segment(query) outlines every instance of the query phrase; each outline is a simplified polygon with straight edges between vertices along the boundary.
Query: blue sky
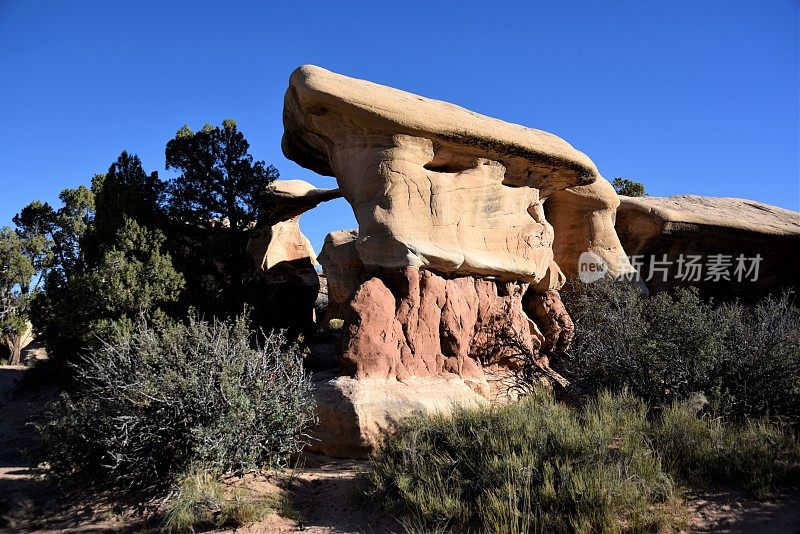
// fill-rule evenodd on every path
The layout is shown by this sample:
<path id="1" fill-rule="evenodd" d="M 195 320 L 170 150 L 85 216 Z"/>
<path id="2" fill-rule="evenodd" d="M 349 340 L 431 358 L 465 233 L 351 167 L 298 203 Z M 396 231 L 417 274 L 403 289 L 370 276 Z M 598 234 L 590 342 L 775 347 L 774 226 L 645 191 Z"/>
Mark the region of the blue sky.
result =
<path id="1" fill-rule="evenodd" d="M 185 122 L 194 128 L 232 116 L 250 141 L 253 155 L 277 166 L 283 178 L 297 178 L 331 188 L 335 183 L 287 161 L 280 151 L 282 99 L 291 70 L 306 63 L 451 102 L 494 117 L 553 132 L 590 156 L 608 179 L 619 176 L 643 181 L 652 195 L 688 193 L 749 198 L 800 210 L 800 2 L 796 0 L 509 2 L 250 2 L 72 1 L 0 0 L 0 225 L 9 224 L 14 213 L 33 198 L 55 202 L 60 189 L 89 183 L 92 174 L 104 172 L 123 149 L 139 154 L 147 171 L 158 170 L 164 178 L 164 145 Z M 341 199 L 304 215 L 301 225 L 318 251 L 327 231 L 356 226 L 349 208 Z"/>

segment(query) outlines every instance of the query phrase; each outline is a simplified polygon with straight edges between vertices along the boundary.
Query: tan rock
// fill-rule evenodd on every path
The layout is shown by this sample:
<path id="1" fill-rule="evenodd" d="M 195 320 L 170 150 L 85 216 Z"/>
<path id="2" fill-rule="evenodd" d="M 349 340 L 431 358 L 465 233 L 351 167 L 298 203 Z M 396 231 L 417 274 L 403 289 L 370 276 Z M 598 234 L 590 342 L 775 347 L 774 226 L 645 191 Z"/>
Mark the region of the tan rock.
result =
<path id="1" fill-rule="evenodd" d="M 315 306 L 319 290 L 319 276 L 316 271 L 313 248 L 308 240 L 299 229 L 298 216 L 258 231 L 248 242 L 248 251 L 256 263 L 257 269 L 252 287 L 254 304 L 253 319 L 266 328 L 280 327 L 305 329 L 313 326 L 315 319 Z"/>
<path id="2" fill-rule="evenodd" d="M 360 284 L 363 270 L 363 265 L 356 249 L 356 242 L 358 235 L 358 230 L 341 230 L 329 233 L 324 240 L 323 246 L 317 259 L 322 266 L 328 281 L 329 299 L 343 305 Z"/>
<path id="3" fill-rule="evenodd" d="M 437 413 L 450 413 L 455 406 L 472 406 L 485 405 L 488 401 L 465 382 L 457 377 L 413 378 L 402 381 L 391 379 L 356 379 L 328 373 L 319 373 L 314 383 L 314 393 L 316 400 L 319 423 L 311 433 L 309 450 L 335 457 L 354 458 L 366 458 L 386 433 L 391 431 L 399 423 L 412 416 Z M 484 382 L 487 391 L 489 385 Z"/>
<path id="4" fill-rule="evenodd" d="M 483 116 L 453 105 L 340 75 L 310 65 L 293 72 L 285 98 L 283 150 L 287 157 L 321 174 L 335 175 L 345 199 L 352 205 L 360 228 L 355 246 L 364 265 L 391 268 L 420 267 L 451 275 L 491 276 L 503 280 L 537 284 L 537 290 L 557 289 L 564 280 L 553 258 L 553 228 L 545 218 L 542 201 L 556 191 L 592 183 L 601 178 L 591 160 L 555 135 Z M 613 225 L 603 227 L 613 234 Z"/>
<path id="5" fill-rule="evenodd" d="M 643 259 L 642 274 L 652 292 L 682 286 L 697 286 L 704 295 L 726 298 L 756 299 L 768 293 L 778 292 L 785 288 L 800 286 L 800 213 L 754 201 L 742 199 L 680 195 L 669 197 L 620 197 L 621 203 L 617 212 L 616 230 L 627 252 Z M 701 270 L 698 280 L 693 280 L 694 274 L 684 263 L 681 273 L 680 258 L 687 262 L 693 256 L 698 257 Z M 665 273 L 655 269 L 650 278 L 650 263 L 653 258 L 662 263 L 655 265 L 656 269 L 667 267 Z M 709 264 L 719 264 L 719 270 L 725 276 L 718 276 L 709 270 Z M 758 277 L 753 281 L 755 272 L 750 270 L 755 262 L 758 268 Z"/>
<path id="6" fill-rule="evenodd" d="M 257 270 L 267 271 L 280 264 L 293 262 L 305 264 L 312 268 L 316 264 L 315 253 L 310 242 L 300 229 L 299 224 L 299 215 L 289 219 L 278 222 L 256 232 L 248 243 L 248 253 L 256 263 Z"/>
<path id="7" fill-rule="evenodd" d="M 300 180 L 277 180 L 266 186 L 261 195 L 261 202 L 259 220 L 256 231 L 248 244 L 248 253 L 255 260 L 257 269 L 265 271 L 283 262 L 294 262 L 298 260 L 310 260 L 311 265 L 316 265 L 316 255 L 310 242 L 300 230 L 299 219 L 301 214 L 315 207 L 322 202 L 342 196 L 337 189 L 319 189 L 307 182 Z"/>
<path id="8" fill-rule="evenodd" d="M 609 275 L 613 277 L 631 276 L 634 272 L 615 230 L 616 211 L 620 201 L 612 185 L 601 177 L 590 185 L 574 187 L 553 193 L 545 202 L 545 211 L 547 218 L 553 226 L 555 235 L 553 246 L 555 260 L 567 277 L 572 278 L 578 276 L 579 262 L 582 253 L 591 252 L 606 263 Z"/>
<path id="9" fill-rule="evenodd" d="M 296 180 L 278 180 L 267 186 L 261 196 L 261 207 L 258 224 L 247 246 L 248 253 L 255 263 L 257 276 L 254 318 L 264 326 L 311 327 L 315 318 L 315 305 L 319 288 L 319 279 L 316 269 L 316 255 L 310 242 L 300 230 L 299 220 L 302 213 L 324 201 L 339 196 L 338 190 L 321 190 L 304 181 Z"/>
<path id="10" fill-rule="evenodd" d="M 276 180 L 266 186 L 261 194 L 262 210 L 262 215 L 271 222 L 281 221 L 296 217 L 324 202 L 342 196 L 338 189 L 320 189 L 302 180 Z"/>

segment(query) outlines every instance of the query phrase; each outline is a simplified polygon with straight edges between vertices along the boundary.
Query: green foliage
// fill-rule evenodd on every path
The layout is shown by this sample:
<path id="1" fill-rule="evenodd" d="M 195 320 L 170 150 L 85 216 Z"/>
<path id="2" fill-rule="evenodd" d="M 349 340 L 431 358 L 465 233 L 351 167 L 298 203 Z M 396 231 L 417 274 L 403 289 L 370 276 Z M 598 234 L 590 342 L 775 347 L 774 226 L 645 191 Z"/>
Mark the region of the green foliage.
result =
<path id="1" fill-rule="evenodd" d="M 87 270 L 81 243 L 85 233 L 92 222 L 94 211 L 94 196 L 88 188 L 82 186 L 76 189 L 67 189 L 61 192 L 60 197 L 63 205 L 56 211 L 48 204 L 35 201 L 24 208 L 14 218 L 18 233 L 29 239 L 39 241 L 46 251 L 36 266 L 42 284 L 41 291 L 31 302 L 30 318 L 35 332 L 45 343 L 50 357 L 57 361 L 64 362 L 82 348 L 83 333 L 79 332 L 77 317 L 80 313 L 82 301 L 79 287 L 72 280 Z"/>
<path id="2" fill-rule="evenodd" d="M 302 367 L 302 354 L 296 343 L 288 343 L 282 334 L 274 333 L 261 340 L 263 347 L 253 349 L 245 316 L 231 323 L 190 318 L 188 323 L 149 325 L 142 317 L 129 326 L 115 324 L 97 352 L 84 357 L 74 369 L 78 385 L 72 393 L 65 394 L 50 423 L 39 427 L 44 442 L 40 452 L 52 476 L 84 475 L 115 486 L 149 487 L 169 485 L 192 467 L 219 473 L 242 473 L 259 467 L 284 465 L 289 456 L 300 451 L 302 431 L 315 419 L 309 380 Z"/>
<path id="3" fill-rule="evenodd" d="M 627 179 L 616 177 L 612 182 L 612 184 L 617 193 L 617 194 L 626 196 L 637 197 L 646 196 L 644 184 L 639 182 Z"/>
<path id="4" fill-rule="evenodd" d="M 193 132 L 186 126 L 182 127 L 166 145 L 167 168 L 178 170 L 180 174 L 171 185 L 170 207 L 178 220 L 205 228 L 215 228 L 223 225 L 235 232 L 245 230 L 255 223 L 258 212 L 257 205 L 258 195 L 266 185 L 278 177 L 278 171 L 262 161 L 255 161 L 249 153 L 249 144 L 233 119 L 225 119 L 221 128 L 207 124 L 200 132 Z"/>
<path id="5" fill-rule="evenodd" d="M 590 398 L 580 410 L 555 402 L 549 393 L 539 389 L 519 402 L 500 407 L 460 409 L 451 416 L 422 416 L 406 422 L 383 441 L 373 460 L 370 482 L 373 496 L 390 506 L 404 522 L 419 531 L 534 532 L 648 532 L 682 528 L 687 515 L 673 482 L 697 484 L 750 480 L 749 487 L 762 494 L 777 484 L 796 482 L 800 476 L 800 447 L 796 438 L 778 427 L 763 423 L 727 427 L 717 421 L 696 416 L 683 405 L 672 405 L 660 418 L 648 419 L 646 403 L 626 392 L 614 396 L 605 392 Z"/>
<path id="6" fill-rule="evenodd" d="M 94 212 L 94 195 L 88 188 L 81 186 L 75 189 L 64 189 L 59 196 L 63 206 L 55 211 L 49 204 L 35 201 L 24 208 L 13 218 L 19 234 L 29 241 L 38 241 L 42 248 L 42 256 L 35 264 L 35 268 L 42 276 L 46 290 L 53 287 L 61 287 L 68 281 L 70 274 L 82 268 L 82 253 L 80 242 L 92 220 Z"/>
<path id="7" fill-rule="evenodd" d="M 210 315 L 229 316 L 240 312 L 243 303 L 248 303 L 258 312 L 259 303 L 252 301 L 253 292 L 248 285 L 252 278 L 254 267 L 246 249 L 249 238 L 258 216 L 258 196 L 265 186 L 280 176 L 277 170 L 261 161 L 255 161 L 249 153 L 249 144 L 232 119 L 226 119 L 221 126 L 206 125 L 201 131 L 194 132 L 184 125 L 166 145 L 167 168 L 181 173 L 171 182 L 167 203 L 174 227 L 173 255 L 180 271 L 184 273 L 188 282 L 186 304 Z"/>
<path id="8" fill-rule="evenodd" d="M 128 220 L 132 220 L 141 226 L 151 229 L 165 229 L 166 217 L 163 206 L 166 184 L 160 181 L 156 172 L 148 174 L 143 170 L 140 159 L 135 155 L 131 155 L 124 150 L 105 175 L 96 175 L 92 181 L 92 190 L 94 194 L 95 214 L 90 241 L 83 244 L 101 254 L 103 250 L 112 247 L 117 243 L 118 234 Z"/>
<path id="9" fill-rule="evenodd" d="M 682 481 L 693 486 L 704 486 L 711 483 L 725 483 L 742 484 L 762 498 L 777 486 L 788 484 L 800 478 L 800 444 L 793 434 L 762 420 L 749 421 L 740 425 L 726 425 L 721 418 L 699 417 L 683 403 L 674 403 L 663 412 L 661 424 L 654 425 L 651 434 L 652 447 L 660 454 L 665 469 Z"/>
<path id="10" fill-rule="evenodd" d="M 257 495 L 241 486 L 232 488 L 220 481 L 218 476 L 210 472 L 199 470 L 192 470 L 178 482 L 176 489 L 167 501 L 163 527 L 164 532 L 174 533 L 195 532 L 196 529 L 234 527 L 244 526 L 263 519 L 273 511 L 278 503 L 276 498 L 270 495 Z"/>
<path id="11" fill-rule="evenodd" d="M 479 532 L 537 532 L 546 529 L 553 532 L 614 532 L 623 529 L 635 532 L 651 531 L 680 525 L 679 501 L 670 478 L 662 472 L 657 456 L 647 447 L 645 406 L 631 396 L 600 396 L 587 406 L 583 416 L 565 405 L 556 403 L 546 391 L 538 390 L 520 402 L 501 407 L 459 410 L 451 417 L 439 415 L 416 418 L 401 425 L 397 432 L 384 441 L 374 459 L 371 481 L 375 496 L 386 501 L 402 517 L 430 527 L 448 526 L 457 532 L 469 528 Z"/>
<path id="12" fill-rule="evenodd" d="M 84 308 L 92 309 L 92 317 L 113 321 L 123 317 L 132 317 L 144 311 L 156 310 L 160 304 L 176 300 L 184 283 L 183 278 L 172 266 L 170 257 L 161 251 L 165 239 L 159 230 L 150 231 L 141 226 L 133 220 L 125 218 L 115 237 L 113 246 L 102 254 L 94 268 L 79 279 L 89 300 L 84 302 Z"/>
<path id="13" fill-rule="evenodd" d="M 800 421 L 800 312 L 787 293 L 779 298 L 767 297 L 754 306 L 732 303 L 715 306 L 702 300 L 695 290 L 685 289 L 644 298 L 635 288 L 625 284 L 608 281 L 587 285 L 575 284 L 565 295 L 566 304 L 576 324 L 576 334 L 569 353 L 556 367 L 584 394 L 607 389 L 618 391 L 626 387 L 652 405 L 665 406 L 699 391 L 706 395 L 715 413 L 739 420 L 764 417 L 785 418 L 796 423 Z"/>
<path id="14" fill-rule="evenodd" d="M 18 297 L 28 287 L 35 272 L 31 259 L 25 253 L 23 242 L 12 229 L 3 226 L 0 230 L 0 321 L 15 309 Z"/>
<path id="15" fill-rule="evenodd" d="M 60 363 L 72 362 L 81 351 L 97 346 L 97 337 L 118 320 L 128 324 L 141 312 L 157 313 L 160 308 L 177 301 L 185 280 L 174 268 L 170 257 L 165 251 L 165 236 L 156 226 L 162 221 L 160 204 L 164 186 L 154 172 L 148 175 L 142 170 L 139 158 L 123 152 L 105 175 L 95 176 L 91 190 L 84 187 L 61 192 L 63 206 L 56 211 L 49 205 L 35 202 L 23 209 L 15 218 L 19 233 L 50 247 L 37 266 L 44 279 L 44 292 L 34 299 L 31 313 L 35 329 L 45 342 L 50 356 Z"/>
<path id="16" fill-rule="evenodd" d="M 27 313 L 29 301 L 29 292 L 31 280 L 35 273 L 33 260 L 36 256 L 36 250 L 31 250 L 31 245 L 24 238 L 20 238 L 13 230 L 4 226 L 0 231 L 0 339 L 7 344 L 10 354 L 10 364 L 20 364 L 20 345 L 21 337 L 27 329 Z"/>
<path id="17" fill-rule="evenodd" d="M 36 335 L 43 340 L 53 361 L 67 363 L 80 352 L 95 347 L 96 337 L 117 320 L 128 325 L 139 312 L 166 313 L 173 317 L 183 316 L 191 306 L 208 316 L 232 317 L 257 297 L 251 286 L 254 268 L 245 248 L 258 213 L 257 197 L 263 186 L 278 177 L 278 171 L 249 155 L 249 144 L 230 118 L 219 127 L 207 126 L 195 134 L 185 126 L 167 146 L 167 167 L 181 173 L 172 183 L 161 182 L 156 172 L 146 173 L 138 157 L 124 150 L 105 174 L 93 176 L 91 188 L 65 189 L 60 196 L 62 204 L 58 209 L 36 200 L 21 210 L 14 220 L 24 256 L 30 259 L 36 278 L 16 285 L 25 296 Z"/>

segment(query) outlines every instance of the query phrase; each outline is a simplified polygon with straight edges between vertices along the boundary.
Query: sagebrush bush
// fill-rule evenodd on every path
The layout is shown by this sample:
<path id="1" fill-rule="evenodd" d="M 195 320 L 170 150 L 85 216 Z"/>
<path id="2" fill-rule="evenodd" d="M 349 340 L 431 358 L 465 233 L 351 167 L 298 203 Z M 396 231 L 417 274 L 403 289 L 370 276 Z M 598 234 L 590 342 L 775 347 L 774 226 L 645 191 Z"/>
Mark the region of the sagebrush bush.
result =
<path id="1" fill-rule="evenodd" d="M 800 423 L 800 312 L 788 293 L 778 298 L 767 297 L 754 305 L 728 303 L 716 306 L 700 298 L 696 290 L 686 288 L 645 298 L 633 287 L 627 284 L 604 281 L 589 285 L 573 284 L 565 294 L 566 305 L 576 324 L 576 334 L 569 352 L 556 366 L 583 393 L 626 388 L 655 406 L 666 406 L 699 391 L 706 395 L 715 413 L 739 420 L 764 417 L 783 418 Z"/>
<path id="2" fill-rule="evenodd" d="M 712 483 L 730 482 L 742 484 L 761 494 L 779 484 L 796 482 L 800 476 L 800 446 L 794 435 L 772 424 L 723 425 L 720 420 L 695 415 L 686 405 L 674 403 L 658 417 L 649 418 L 646 403 L 627 392 L 615 395 L 604 392 L 590 398 L 580 409 L 557 403 L 549 392 L 537 387 L 529 397 L 507 406 L 457 410 L 452 416 L 424 416 L 408 421 L 384 440 L 374 456 L 370 480 L 372 495 L 391 507 L 404 523 L 416 531 L 533 532 L 648 532 L 683 528 L 687 513 L 675 484 L 697 487 Z"/>
<path id="3" fill-rule="evenodd" d="M 39 427 L 43 440 L 40 453 L 53 475 L 83 474 L 114 485 L 136 487 L 167 486 L 192 466 L 217 473 L 240 473 L 264 466 L 281 466 L 303 446 L 302 433 L 314 420 L 314 405 L 309 377 L 302 368 L 302 351 L 296 342 L 288 342 L 282 333 L 273 333 L 261 338 L 256 348 L 244 315 L 231 322 L 207 321 L 192 317 L 185 323 L 150 325 L 143 318 L 129 327 L 116 326 L 97 352 L 85 356 L 75 369 L 78 386 L 55 406 L 52 421 Z"/>

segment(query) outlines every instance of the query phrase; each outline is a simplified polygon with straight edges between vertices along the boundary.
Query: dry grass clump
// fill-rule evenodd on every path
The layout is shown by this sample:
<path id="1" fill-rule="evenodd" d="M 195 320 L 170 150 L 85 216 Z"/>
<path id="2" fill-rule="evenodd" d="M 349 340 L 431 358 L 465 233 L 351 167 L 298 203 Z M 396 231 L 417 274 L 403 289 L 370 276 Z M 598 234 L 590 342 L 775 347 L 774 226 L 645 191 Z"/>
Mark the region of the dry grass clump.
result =
<path id="1" fill-rule="evenodd" d="M 259 494 L 244 486 L 223 483 L 217 475 L 205 470 L 191 470 L 187 475 L 183 476 L 167 501 L 162 528 L 165 532 L 174 533 L 192 532 L 203 529 L 244 526 L 257 522 L 283 507 L 279 498 L 271 494 Z"/>
<path id="2" fill-rule="evenodd" d="M 683 483 L 697 488 L 720 483 L 740 485 L 762 498 L 777 487 L 800 480 L 800 442 L 791 430 L 762 420 L 750 421 L 739 424 L 726 424 L 722 418 L 698 415 L 681 403 L 674 403 L 663 412 L 661 418 L 651 425 L 649 433 L 653 449 L 658 452 L 665 470 Z"/>
<path id="3" fill-rule="evenodd" d="M 385 499 L 407 521 L 435 528 L 470 529 L 476 532 L 537 532 L 545 528 L 558 532 L 587 532 L 624 530 L 645 532 L 684 524 L 671 478 L 662 471 L 659 459 L 647 445 L 647 427 L 644 404 L 631 396 L 600 395 L 581 413 L 556 402 L 548 392 L 537 390 L 520 402 L 504 406 L 457 411 L 452 417 L 438 416 L 417 418 L 402 425 L 396 433 L 386 439 L 375 457 L 371 480 L 375 495 Z"/>

